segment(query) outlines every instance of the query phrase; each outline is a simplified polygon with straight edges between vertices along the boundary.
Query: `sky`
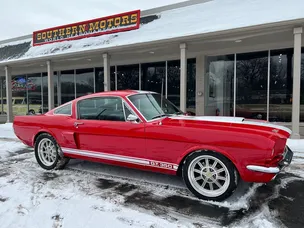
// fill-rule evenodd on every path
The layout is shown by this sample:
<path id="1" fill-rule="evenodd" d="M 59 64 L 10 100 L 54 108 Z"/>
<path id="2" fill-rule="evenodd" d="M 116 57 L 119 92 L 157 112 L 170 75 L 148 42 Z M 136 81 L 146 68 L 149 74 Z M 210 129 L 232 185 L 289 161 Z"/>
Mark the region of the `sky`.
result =
<path id="1" fill-rule="evenodd" d="M 4 32 L 0 32 L 0 40 L 8 39 L 20 36 L 32 34 L 33 31 L 61 25 L 83 21 L 128 11 L 140 9 L 143 10 L 184 1 L 186 0 L 154 0 L 150 1 L 146 0 L 69 0 L 53 0 L 49 1 L 39 0 L 11 0 L 9 1 L 5 1 L 5 5 L 1 7 L 0 22 L 4 27 Z"/>

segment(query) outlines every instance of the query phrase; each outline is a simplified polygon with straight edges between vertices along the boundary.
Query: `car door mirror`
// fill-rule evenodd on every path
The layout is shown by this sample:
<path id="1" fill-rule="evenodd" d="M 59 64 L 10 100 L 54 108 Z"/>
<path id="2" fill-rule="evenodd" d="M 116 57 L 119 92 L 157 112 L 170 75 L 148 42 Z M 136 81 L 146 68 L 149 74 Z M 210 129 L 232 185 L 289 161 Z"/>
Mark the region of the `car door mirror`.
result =
<path id="1" fill-rule="evenodd" d="M 132 122 L 139 122 L 139 118 L 136 116 L 132 114 L 130 114 L 129 116 L 128 114 L 127 121 Z"/>

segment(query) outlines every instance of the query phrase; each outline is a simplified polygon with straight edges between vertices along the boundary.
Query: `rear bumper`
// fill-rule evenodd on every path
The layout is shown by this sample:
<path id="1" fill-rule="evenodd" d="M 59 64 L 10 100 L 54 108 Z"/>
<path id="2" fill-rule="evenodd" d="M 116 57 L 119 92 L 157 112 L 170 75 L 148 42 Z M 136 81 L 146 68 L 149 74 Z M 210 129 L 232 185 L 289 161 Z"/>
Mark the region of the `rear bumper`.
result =
<path id="1" fill-rule="evenodd" d="M 253 165 L 247 165 L 246 167 L 248 170 L 258 172 L 272 174 L 277 174 L 281 172 L 285 167 L 289 166 L 293 158 L 293 153 L 287 145 L 282 159 L 279 163 L 277 167 L 269 167 Z"/>

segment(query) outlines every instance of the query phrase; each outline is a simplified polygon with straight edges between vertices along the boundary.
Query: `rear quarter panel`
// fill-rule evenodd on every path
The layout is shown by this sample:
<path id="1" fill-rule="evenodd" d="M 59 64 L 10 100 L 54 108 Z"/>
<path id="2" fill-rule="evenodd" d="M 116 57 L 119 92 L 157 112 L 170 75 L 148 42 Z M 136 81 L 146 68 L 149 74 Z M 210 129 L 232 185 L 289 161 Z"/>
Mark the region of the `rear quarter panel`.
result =
<path id="1" fill-rule="evenodd" d="M 34 142 L 35 138 L 38 134 L 43 132 L 48 133 L 53 136 L 60 145 L 63 146 L 69 145 L 71 148 L 75 147 L 75 142 L 73 137 L 73 133 L 71 131 L 71 125 L 73 122 L 69 116 L 65 116 L 41 115 L 31 115 L 27 116 L 15 116 L 13 124 L 13 128 L 16 135 L 22 142 L 31 147 L 34 147 Z"/>

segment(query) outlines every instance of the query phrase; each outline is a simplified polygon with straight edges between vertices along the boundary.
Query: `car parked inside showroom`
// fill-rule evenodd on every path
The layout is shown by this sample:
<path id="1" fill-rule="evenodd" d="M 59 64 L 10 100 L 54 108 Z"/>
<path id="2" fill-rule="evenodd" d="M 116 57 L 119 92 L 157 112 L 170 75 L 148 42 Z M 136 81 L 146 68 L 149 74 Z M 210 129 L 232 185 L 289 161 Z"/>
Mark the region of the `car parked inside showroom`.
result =
<path id="1" fill-rule="evenodd" d="M 16 136 L 25 144 L 34 148 L 36 160 L 42 168 L 48 170 L 65 168 L 70 159 L 79 159 L 110 164 L 149 171 L 181 176 L 189 190 L 200 199 L 206 200 L 223 201 L 233 194 L 241 180 L 248 182 L 266 183 L 270 181 L 287 166 L 291 163 L 293 153 L 286 144 L 291 132 L 288 128 L 263 121 L 251 120 L 239 117 L 207 116 L 190 116 L 180 110 L 162 95 L 154 92 L 146 91 L 124 90 L 126 91 L 111 91 L 92 94 L 78 98 L 40 115 L 15 116 L 13 126 Z"/>

